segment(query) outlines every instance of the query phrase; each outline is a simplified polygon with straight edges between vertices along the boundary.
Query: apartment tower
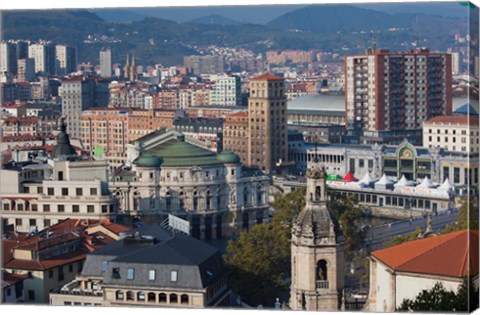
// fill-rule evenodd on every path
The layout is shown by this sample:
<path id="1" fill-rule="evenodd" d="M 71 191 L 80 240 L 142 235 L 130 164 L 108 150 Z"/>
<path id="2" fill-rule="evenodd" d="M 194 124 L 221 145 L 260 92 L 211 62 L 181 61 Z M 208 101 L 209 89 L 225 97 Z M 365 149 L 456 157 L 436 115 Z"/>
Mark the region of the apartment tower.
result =
<path id="1" fill-rule="evenodd" d="M 287 101 L 284 91 L 284 79 L 280 77 L 270 74 L 265 74 L 250 80 L 250 94 L 248 102 L 249 123 L 248 130 L 248 156 L 247 165 L 253 167 L 257 167 L 270 174 L 287 159 Z"/>

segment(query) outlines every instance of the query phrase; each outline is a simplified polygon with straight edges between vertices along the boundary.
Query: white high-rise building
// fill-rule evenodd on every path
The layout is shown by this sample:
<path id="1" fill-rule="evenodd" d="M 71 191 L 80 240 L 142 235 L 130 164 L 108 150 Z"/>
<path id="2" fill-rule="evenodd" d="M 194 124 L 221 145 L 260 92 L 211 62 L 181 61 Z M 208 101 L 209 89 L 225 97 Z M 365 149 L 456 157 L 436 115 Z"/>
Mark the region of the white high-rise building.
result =
<path id="1" fill-rule="evenodd" d="M 241 106 L 241 81 L 240 77 L 234 76 L 222 76 L 217 79 L 213 88 L 210 94 L 210 105 L 217 106 Z"/>
<path id="2" fill-rule="evenodd" d="M 63 79 L 60 93 L 62 100 L 62 115 L 66 118 L 67 130 L 71 137 L 76 139 L 80 138 L 80 123 L 82 111 L 94 105 L 95 87 L 95 80 L 85 80 L 81 77 L 74 77 L 74 78 Z"/>
<path id="3" fill-rule="evenodd" d="M 0 44 L 0 72 L 8 72 L 14 74 L 18 73 L 17 72 L 16 47 L 17 46 L 13 43 L 7 42 L 3 42 L 1 43 Z"/>
<path id="4" fill-rule="evenodd" d="M 28 57 L 34 59 L 35 63 L 35 72 L 42 72 L 48 74 L 54 74 L 55 70 L 55 47 L 53 44 L 46 42 L 40 42 L 42 43 L 33 44 L 29 45 L 28 50 Z"/>
<path id="5" fill-rule="evenodd" d="M 100 51 L 100 66 L 101 76 L 104 78 L 111 78 L 112 74 L 112 66 L 111 53 L 111 49 L 109 48 L 105 48 Z"/>
<path id="6" fill-rule="evenodd" d="M 77 62 L 76 61 L 76 48 L 64 45 L 57 45 L 55 48 L 56 52 L 55 63 L 55 73 L 62 76 L 67 75 L 75 71 Z"/>
<path id="7" fill-rule="evenodd" d="M 452 63 L 452 73 L 455 75 L 460 73 L 460 53 L 458 52 L 453 52 L 451 53 Z"/>

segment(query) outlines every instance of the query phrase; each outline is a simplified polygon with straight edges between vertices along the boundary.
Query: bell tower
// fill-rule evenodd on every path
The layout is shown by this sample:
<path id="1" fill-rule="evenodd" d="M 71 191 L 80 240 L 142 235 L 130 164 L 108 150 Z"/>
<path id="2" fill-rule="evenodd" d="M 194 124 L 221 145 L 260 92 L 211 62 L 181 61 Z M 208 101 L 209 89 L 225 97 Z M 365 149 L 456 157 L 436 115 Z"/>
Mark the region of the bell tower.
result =
<path id="1" fill-rule="evenodd" d="M 341 297 L 344 284 L 344 263 L 343 238 L 336 218 L 327 206 L 328 199 L 326 185 L 326 175 L 323 169 L 319 165 L 318 161 L 314 161 L 307 173 L 306 206 L 298 215 L 293 225 L 292 232 L 291 254 L 292 264 L 292 279 L 290 301 L 290 309 L 295 310 L 322 311 L 335 311 L 340 309 Z"/>

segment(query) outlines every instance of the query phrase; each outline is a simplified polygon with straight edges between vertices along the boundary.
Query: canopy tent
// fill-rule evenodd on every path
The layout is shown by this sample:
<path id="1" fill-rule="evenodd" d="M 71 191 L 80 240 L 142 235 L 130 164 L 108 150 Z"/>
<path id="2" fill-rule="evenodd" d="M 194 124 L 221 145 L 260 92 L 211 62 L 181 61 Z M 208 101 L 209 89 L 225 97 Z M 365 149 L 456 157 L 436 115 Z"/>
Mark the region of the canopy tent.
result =
<path id="1" fill-rule="evenodd" d="M 435 187 L 435 184 L 427 177 L 429 176 L 425 176 L 425 177 L 420 184 L 415 187 L 418 188 L 431 188 Z"/>
<path id="2" fill-rule="evenodd" d="M 441 186 L 438 187 L 439 190 L 446 190 L 444 191 L 454 190 L 455 187 L 451 184 L 448 178 L 446 178 L 444 182 Z"/>
<path id="3" fill-rule="evenodd" d="M 342 177 L 338 175 L 329 174 L 331 175 L 327 175 L 327 180 L 331 180 L 336 181 L 342 180 Z"/>
<path id="4" fill-rule="evenodd" d="M 375 179 L 371 176 L 369 172 L 367 172 L 363 178 L 359 181 L 360 184 L 369 185 L 375 181 Z"/>
<path id="5" fill-rule="evenodd" d="M 344 181 L 358 181 L 358 179 L 353 176 L 350 171 L 341 179 Z"/>
<path id="6" fill-rule="evenodd" d="M 401 187 L 414 186 L 414 184 L 413 182 L 406 179 L 405 175 L 403 175 L 401 179 L 395 184 L 394 183 L 394 187 Z"/>

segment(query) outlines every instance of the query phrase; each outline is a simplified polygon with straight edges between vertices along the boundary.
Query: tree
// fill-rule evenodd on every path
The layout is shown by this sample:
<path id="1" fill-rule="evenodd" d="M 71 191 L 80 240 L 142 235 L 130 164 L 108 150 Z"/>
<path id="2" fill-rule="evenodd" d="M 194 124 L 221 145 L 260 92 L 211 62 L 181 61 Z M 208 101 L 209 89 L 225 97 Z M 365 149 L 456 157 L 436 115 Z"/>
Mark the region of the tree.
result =
<path id="1" fill-rule="evenodd" d="M 456 221 L 446 226 L 443 233 L 447 233 L 467 229 L 471 229 L 478 230 L 478 222 L 477 218 L 478 204 L 477 198 L 471 196 L 470 197 L 462 200 L 462 202 L 457 219 Z"/>
<path id="2" fill-rule="evenodd" d="M 470 278 L 466 276 L 456 292 L 446 290 L 442 283 L 438 282 L 429 290 L 424 290 L 417 295 L 414 299 L 404 299 L 398 310 L 408 311 L 452 311 L 461 312 L 463 311 L 470 312 L 479 307 L 479 291 L 474 286 Z"/>
<path id="3" fill-rule="evenodd" d="M 403 235 L 394 237 L 391 241 L 391 246 L 393 246 L 401 244 L 405 242 L 416 240 L 418 239 L 419 234 L 423 233 L 420 227 L 417 227 L 413 232 Z"/>

